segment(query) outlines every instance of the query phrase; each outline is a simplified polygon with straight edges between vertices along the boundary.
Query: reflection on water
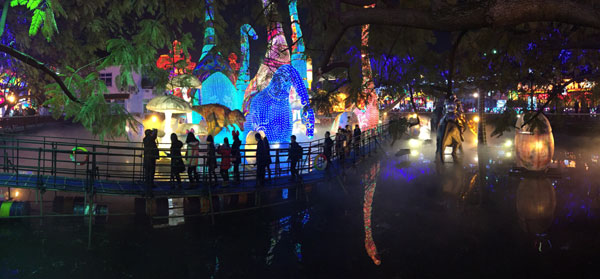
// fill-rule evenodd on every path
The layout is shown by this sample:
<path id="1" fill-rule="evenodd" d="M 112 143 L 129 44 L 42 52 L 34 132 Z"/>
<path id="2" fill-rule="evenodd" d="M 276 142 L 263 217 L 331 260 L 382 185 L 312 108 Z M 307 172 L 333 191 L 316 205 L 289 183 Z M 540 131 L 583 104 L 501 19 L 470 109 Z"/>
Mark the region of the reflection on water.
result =
<path id="1" fill-rule="evenodd" d="M 38 220 L 25 230 L 9 235 L 3 223 L 0 229 L 1 250 L 14 251 L 0 256 L 0 278 L 30 278 L 22 274 L 41 274 L 38 278 L 58 278 L 58 273 L 93 271 L 106 278 L 241 278 L 445 278 L 451 273 L 453 278 L 596 278 L 597 272 L 593 262 L 600 247 L 597 237 L 600 226 L 600 176 L 597 151 L 561 150 L 555 156 L 557 170 L 531 175 L 510 172 L 514 159 L 506 155 L 514 149 L 502 141 L 485 149 L 465 148 L 465 154 L 459 154 L 456 162 L 449 160 L 444 164 L 437 164 L 433 158 L 433 145 L 424 143 L 416 147 L 418 156 L 403 151 L 397 157 L 399 147 L 366 159 L 355 168 L 347 168 L 343 192 L 337 185 L 337 180 L 327 181 L 315 186 L 308 202 L 266 209 L 233 216 L 216 216 L 216 226 L 211 226 L 209 220 L 186 219 L 183 225 L 158 229 L 131 229 L 131 222 L 121 222 L 128 225 L 124 234 L 109 226 L 94 226 L 93 252 L 84 250 L 87 232 L 78 218 L 68 225 L 55 225 L 58 219 L 44 221 L 47 226 L 44 233 L 30 235 L 40 227 Z M 179 215 L 179 200 L 171 200 L 169 215 Z"/>
<path id="2" fill-rule="evenodd" d="M 548 179 L 543 178 L 526 178 L 521 180 L 518 187 L 516 197 L 516 206 L 519 219 L 519 224 L 524 231 L 536 235 L 536 241 L 535 245 L 539 252 L 542 252 L 542 248 L 547 245 L 549 249 L 552 248 L 551 241 L 549 240 L 546 232 L 551 225 L 554 219 L 554 214 L 556 207 L 556 195 L 554 187 Z"/>
<path id="3" fill-rule="evenodd" d="M 368 172 L 364 174 L 363 178 L 364 190 L 364 195 L 363 212 L 365 236 L 365 248 L 369 256 L 377 266 L 381 264 L 381 260 L 377 252 L 377 248 L 372 235 L 372 224 L 371 220 L 372 210 L 373 197 L 377 184 L 377 180 L 379 176 L 380 165 L 378 161 L 372 166 Z"/>
<path id="4" fill-rule="evenodd" d="M 299 262 L 302 262 L 302 244 L 296 236 L 294 231 L 292 229 L 300 230 L 307 224 L 310 219 L 309 209 L 304 209 L 296 214 L 283 217 L 271 223 L 270 228 L 271 232 L 271 236 L 269 240 L 269 246 L 265 260 L 267 266 L 273 265 L 272 264 L 276 254 L 275 249 L 286 233 L 292 239 L 294 252 L 293 252 Z"/>

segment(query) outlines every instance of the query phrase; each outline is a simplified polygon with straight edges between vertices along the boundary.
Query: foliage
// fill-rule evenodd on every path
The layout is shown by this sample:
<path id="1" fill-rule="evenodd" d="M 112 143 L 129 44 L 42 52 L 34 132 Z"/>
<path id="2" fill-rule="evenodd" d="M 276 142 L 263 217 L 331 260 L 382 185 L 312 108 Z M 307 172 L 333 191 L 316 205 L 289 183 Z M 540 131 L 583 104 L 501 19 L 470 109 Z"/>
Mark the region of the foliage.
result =
<path id="1" fill-rule="evenodd" d="M 84 77 L 76 73 L 75 69 L 69 68 L 71 74 L 64 81 L 68 84 L 70 92 L 75 92 L 76 96 L 81 103 L 75 102 L 67 98 L 60 87 L 55 83 L 47 85 L 47 89 L 46 93 L 49 97 L 44 104 L 50 106 L 53 117 L 58 118 L 64 115 L 65 119 L 71 119 L 75 122 L 79 122 L 87 129 L 102 140 L 107 136 L 122 135 L 126 134 L 125 129 L 126 124 L 135 129 L 137 121 L 119 105 L 111 103 L 107 103 L 104 98 L 104 94 L 109 93 L 105 83 L 99 80 L 97 72 L 91 73 Z"/>

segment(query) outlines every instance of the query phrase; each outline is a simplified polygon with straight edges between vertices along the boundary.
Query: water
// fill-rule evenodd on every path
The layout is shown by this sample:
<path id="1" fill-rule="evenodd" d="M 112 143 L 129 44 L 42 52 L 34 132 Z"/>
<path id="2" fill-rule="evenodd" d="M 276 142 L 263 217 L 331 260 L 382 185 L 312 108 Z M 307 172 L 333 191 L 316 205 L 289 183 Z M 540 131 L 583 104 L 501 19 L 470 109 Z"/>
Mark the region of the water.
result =
<path id="1" fill-rule="evenodd" d="M 492 140 L 489 149 L 480 152 L 471 144 L 465 145 L 465 152 L 456 163 L 447 155 L 445 164 L 436 164 L 433 158 L 434 146 L 426 144 L 413 145 L 411 156 L 394 156 L 398 148 L 409 148 L 407 140 L 391 148 L 384 142 L 385 150 L 353 167 L 317 186 L 307 201 L 237 215 L 217 216 L 214 227 L 207 218 L 188 220 L 181 226 L 154 229 L 137 223 L 131 217 L 110 217 L 108 224 L 94 226 L 92 249 L 87 251 L 87 228 L 81 218 L 40 220 L 0 223 L 0 278 L 553 278 L 597 278 L 598 231 L 600 227 L 600 187 L 597 145 L 591 145 L 595 140 L 574 138 L 569 141 L 557 135 L 556 161 L 562 162 L 566 156 L 575 155 L 575 168 L 563 168 L 560 177 L 536 175 L 531 177 L 508 175 L 513 163 L 504 139 Z"/>

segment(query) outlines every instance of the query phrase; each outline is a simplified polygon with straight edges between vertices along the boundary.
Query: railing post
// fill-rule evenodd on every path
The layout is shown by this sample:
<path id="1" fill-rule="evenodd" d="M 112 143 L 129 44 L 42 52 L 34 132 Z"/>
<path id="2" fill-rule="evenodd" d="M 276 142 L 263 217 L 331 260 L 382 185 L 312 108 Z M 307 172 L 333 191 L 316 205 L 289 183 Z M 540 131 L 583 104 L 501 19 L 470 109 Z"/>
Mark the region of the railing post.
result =
<path id="1" fill-rule="evenodd" d="M 52 169 L 53 181 L 55 187 L 56 185 L 57 165 L 57 146 L 56 142 L 53 142 L 52 145 Z"/>
<path id="2" fill-rule="evenodd" d="M 38 148 L 38 161 L 37 180 L 37 188 L 40 198 L 40 205 L 39 203 L 40 209 L 40 214 L 42 218 L 40 218 L 40 225 L 41 225 L 43 221 L 43 208 L 44 204 L 43 195 L 45 191 L 45 189 L 43 189 L 43 182 L 41 181 L 40 170 L 42 148 Z"/>
<path id="3" fill-rule="evenodd" d="M 19 142 L 17 139 L 17 155 L 15 168 L 16 176 L 16 184 L 18 187 L 19 183 L 19 165 L 20 149 Z"/>

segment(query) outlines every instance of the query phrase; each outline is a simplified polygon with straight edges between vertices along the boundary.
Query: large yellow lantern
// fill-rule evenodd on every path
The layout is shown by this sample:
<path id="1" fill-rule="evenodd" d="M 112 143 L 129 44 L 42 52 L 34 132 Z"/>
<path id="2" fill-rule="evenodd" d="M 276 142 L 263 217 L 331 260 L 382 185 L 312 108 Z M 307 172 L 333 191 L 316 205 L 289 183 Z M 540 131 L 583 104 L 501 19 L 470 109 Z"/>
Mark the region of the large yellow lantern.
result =
<path id="1" fill-rule="evenodd" d="M 517 166 L 532 171 L 546 170 L 552 159 L 554 154 L 554 140 L 551 126 L 548 120 L 543 114 L 539 114 L 536 121 L 537 126 L 533 130 L 529 128 L 533 125 L 530 123 L 521 128 L 527 116 L 522 116 L 517 119 L 517 128 L 515 136 L 516 162 Z"/>

